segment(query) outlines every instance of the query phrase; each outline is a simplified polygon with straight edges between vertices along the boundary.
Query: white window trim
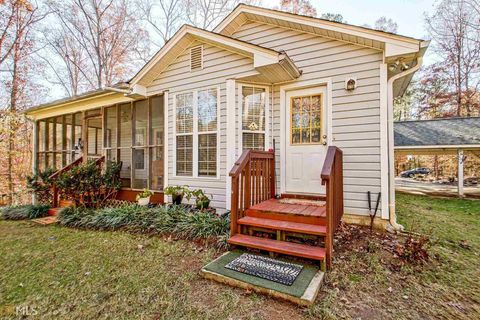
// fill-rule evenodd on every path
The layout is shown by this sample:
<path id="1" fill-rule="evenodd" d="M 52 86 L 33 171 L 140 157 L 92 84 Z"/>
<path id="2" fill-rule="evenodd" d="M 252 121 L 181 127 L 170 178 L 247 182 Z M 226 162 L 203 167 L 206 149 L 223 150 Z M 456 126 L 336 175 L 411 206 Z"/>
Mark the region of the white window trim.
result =
<path id="1" fill-rule="evenodd" d="M 238 141 L 239 139 L 238 148 L 238 153 L 240 156 L 243 152 L 243 133 L 264 133 L 264 144 L 265 142 L 264 150 L 268 150 L 271 148 L 270 137 L 270 88 L 269 86 L 253 84 L 245 83 L 238 83 L 238 110 L 239 114 L 238 119 Z M 243 87 L 249 87 L 260 88 L 265 90 L 265 128 L 264 132 L 248 130 L 243 130 L 243 98 L 242 94 L 243 90 Z"/>
<path id="2" fill-rule="evenodd" d="M 173 144 L 174 148 L 173 157 L 173 172 L 172 179 L 187 180 L 199 179 L 212 180 L 220 180 L 220 108 L 220 86 L 210 86 L 208 87 L 177 92 L 173 96 L 172 102 L 173 104 Z M 193 93 L 193 131 L 190 135 L 193 135 L 192 148 L 193 153 L 192 158 L 193 163 L 192 166 L 192 176 L 185 176 L 177 175 L 177 144 L 177 136 L 184 135 L 189 135 L 191 133 L 186 134 L 182 133 L 177 134 L 176 127 L 176 103 L 177 95 L 185 94 L 186 93 Z M 198 132 L 198 91 L 210 90 L 208 89 L 217 89 L 217 130 L 213 131 Z M 198 138 L 199 134 L 217 134 L 216 148 L 217 152 L 216 163 L 216 176 L 198 176 Z"/>

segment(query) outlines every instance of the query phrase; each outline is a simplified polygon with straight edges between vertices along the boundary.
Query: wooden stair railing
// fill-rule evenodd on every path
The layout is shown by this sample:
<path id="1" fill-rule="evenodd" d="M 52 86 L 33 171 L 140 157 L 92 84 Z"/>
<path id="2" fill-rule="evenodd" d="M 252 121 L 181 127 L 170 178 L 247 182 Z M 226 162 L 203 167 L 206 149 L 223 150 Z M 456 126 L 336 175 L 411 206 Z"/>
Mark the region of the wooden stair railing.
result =
<path id="1" fill-rule="evenodd" d="M 326 185 L 326 205 L 327 227 L 325 240 L 326 256 L 326 263 L 327 269 L 331 269 L 333 246 L 333 237 L 335 232 L 339 225 L 344 212 L 343 191 L 343 152 L 338 148 L 334 146 L 330 146 L 328 149 L 324 164 L 321 173 L 322 185 Z"/>
<path id="2" fill-rule="evenodd" d="M 232 180 L 231 191 L 231 225 L 230 236 L 240 233 L 238 220 L 244 216 L 245 211 L 253 205 L 275 197 L 276 192 L 275 187 L 275 156 L 274 151 L 267 151 L 245 150 L 234 165 L 229 174 Z"/>
<path id="3" fill-rule="evenodd" d="M 73 167 L 77 166 L 83 162 L 83 156 L 80 157 L 64 167 L 52 174 L 49 178 L 52 182 L 53 186 L 53 192 L 52 207 L 54 208 L 58 207 L 59 203 L 59 195 L 58 188 L 55 182 L 55 181 L 61 173 L 71 170 Z M 95 164 L 100 167 L 105 160 L 105 156 L 103 156 L 95 160 Z"/>

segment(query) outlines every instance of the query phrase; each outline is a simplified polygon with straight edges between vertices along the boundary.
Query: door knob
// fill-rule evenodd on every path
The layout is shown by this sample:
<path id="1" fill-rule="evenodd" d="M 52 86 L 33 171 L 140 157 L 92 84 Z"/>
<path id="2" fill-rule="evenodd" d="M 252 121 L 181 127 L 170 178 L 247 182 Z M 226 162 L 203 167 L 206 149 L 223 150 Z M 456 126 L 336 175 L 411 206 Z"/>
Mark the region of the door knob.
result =
<path id="1" fill-rule="evenodd" d="M 322 144 L 325 146 L 327 145 L 327 142 L 325 141 L 324 140 Z"/>

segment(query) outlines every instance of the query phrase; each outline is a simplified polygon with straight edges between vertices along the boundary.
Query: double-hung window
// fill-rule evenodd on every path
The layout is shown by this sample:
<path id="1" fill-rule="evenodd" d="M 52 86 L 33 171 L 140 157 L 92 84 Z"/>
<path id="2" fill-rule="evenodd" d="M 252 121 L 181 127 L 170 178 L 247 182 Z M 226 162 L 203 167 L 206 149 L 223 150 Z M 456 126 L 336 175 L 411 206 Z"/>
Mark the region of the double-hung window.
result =
<path id="1" fill-rule="evenodd" d="M 242 146 L 243 150 L 247 149 L 260 150 L 265 150 L 266 119 L 267 121 L 266 112 L 266 92 L 265 88 L 253 86 L 241 86 L 242 102 Z"/>
<path id="2" fill-rule="evenodd" d="M 176 125 L 176 176 L 182 176 L 217 177 L 217 142 L 218 118 L 217 114 L 218 110 L 218 91 L 215 87 L 210 89 L 200 90 L 176 95 L 175 103 Z"/>

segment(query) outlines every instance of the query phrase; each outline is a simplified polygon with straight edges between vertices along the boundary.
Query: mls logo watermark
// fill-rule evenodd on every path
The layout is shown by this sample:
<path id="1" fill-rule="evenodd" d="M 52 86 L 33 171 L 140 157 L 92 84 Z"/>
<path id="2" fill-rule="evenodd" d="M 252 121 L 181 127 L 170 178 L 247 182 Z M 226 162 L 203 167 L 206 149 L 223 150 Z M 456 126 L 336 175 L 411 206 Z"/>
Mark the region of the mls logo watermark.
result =
<path id="1" fill-rule="evenodd" d="M 34 316 L 38 315 L 38 312 L 35 306 L 25 305 L 15 306 L 15 312 L 16 316 Z"/>

